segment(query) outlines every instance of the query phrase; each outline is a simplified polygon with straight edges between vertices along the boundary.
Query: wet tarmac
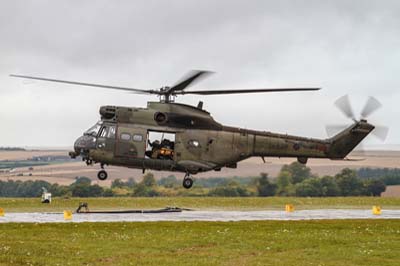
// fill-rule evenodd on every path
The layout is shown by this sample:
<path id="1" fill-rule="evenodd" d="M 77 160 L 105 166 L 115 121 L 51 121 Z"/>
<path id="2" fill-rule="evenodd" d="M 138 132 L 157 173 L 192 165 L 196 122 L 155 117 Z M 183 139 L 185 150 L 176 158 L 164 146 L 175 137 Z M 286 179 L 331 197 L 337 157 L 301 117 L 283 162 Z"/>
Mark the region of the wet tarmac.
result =
<path id="1" fill-rule="evenodd" d="M 250 221 L 273 220 L 311 220 L 334 219 L 400 219 L 400 210 L 382 210 L 381 215 L 373 215 L 371 210 L 356 210 L 334 209 L 321 209 L 319 210 L 301 210 L 288 213 L 281 211 L 186 211 L 174 213 L 161 213 L 153 214 L 138 213 L 106 214 L 74 213 L 72 220 L 65 221 L 62 213 L 6 213 L 4 217 L 0 217 L 0 223 L 20 222 L 41 223 L 66 222 L 139 222 L 164 221 Z"/>

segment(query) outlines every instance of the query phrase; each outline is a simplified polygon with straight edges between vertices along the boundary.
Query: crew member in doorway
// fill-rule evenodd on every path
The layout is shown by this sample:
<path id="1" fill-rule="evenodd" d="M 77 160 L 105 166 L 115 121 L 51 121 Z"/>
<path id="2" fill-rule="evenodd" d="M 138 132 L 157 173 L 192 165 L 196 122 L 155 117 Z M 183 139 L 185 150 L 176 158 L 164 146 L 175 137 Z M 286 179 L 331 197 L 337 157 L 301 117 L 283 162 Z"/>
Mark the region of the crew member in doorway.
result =
<path id="1" fill-rule="evenodd" d="M 173 155 L 174 143 L 167 139 L 163 139 L 161 142 L 157 140 L 150 142 L 150 140 L 148 140 L 149 146 L 153 149 L 150 151 L 146 151 L 146 155 L 151 158 L 156 159 L 173 160 Z"/>
<path id="2" fill-rule="evenodd" d="M 151 158 L 153 159 L 157 159 L 159 155 L 159 152 L 161 148 L 161 145 L 159 140 L 156 140 L 152 142 L 149 140 L 148 139 L 148 143 L 151 148 L 151 151 L 146 151 L 146 155 Z"/>

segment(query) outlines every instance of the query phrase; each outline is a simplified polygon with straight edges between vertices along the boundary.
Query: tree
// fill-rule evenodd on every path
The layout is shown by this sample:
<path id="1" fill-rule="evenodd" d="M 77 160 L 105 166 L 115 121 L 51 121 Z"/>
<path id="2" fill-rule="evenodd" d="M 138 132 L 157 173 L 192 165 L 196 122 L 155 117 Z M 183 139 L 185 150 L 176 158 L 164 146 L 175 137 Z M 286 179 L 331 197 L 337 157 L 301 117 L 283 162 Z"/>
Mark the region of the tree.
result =
<path id="1" fill-rule="evenodd" d="M 158 183 L 161 186 L 163 186 L 167 188 L 172 188 L 177 185 L 179 185 L 179 183 L 177 179 L 174 175 L 169 175 L 169 176 L 161 178 Z"/>
<path id="2" fill-rule="evenodd" d="M 75 180 L 74 184 L 78 185 L 79 184 L 85 184 L 90 185 L 91 183 L 91 179 L 87 177 L 83 176 L 77 176 L 75 179 Z"/>
<path id="3" fill-rule="evenodd" d="M 281 170 L 277 178 L 276 185 L 277 183 L 277 190 L 276 194 L 282 196 L 288 196 L 292 194 L 293 185 L 292 184 L 292 176 L 290 172 L 288 171 L 283 171 Z"/>
<path id="4" fill-rule="evenodd" d="M 149 187 L 157 186 L 156 185 L 156 181 L 153 174 L 149 172 L 150 173 L 148 173 L 143 176 L 143 180 L 141 182 L 144 186 Z"/>
<path id="5" fill-rule="evenodd" d="M 296 184 L 295 190 L 296 192 L 296 196 L 305 197 L 318 197 L 323 195 L 323 191 L 321 183 L 319 178 L 308 178 L 310 179 L 306 179 L 300 183 Z"/>
<path id="6" fill-rule="evenodd" d="M 249 196 L 249 192 L 244 188 L 241 186 L 236 182 L 232 180 L 231 180 L 224 186 L 220 186 L 209 191 L 208 195 L 211 196 L 231 197 L 242 197 Z"/>
<path id="7" fill-rule="evenodd" d="M 126 183 L 126 184 L 129 188 L 133 188 L 136 184 L 136 182 L 134 178 L 132 177 L 130 177 Z"/>
<path id="8" fill-rule="evenodd" d="M 335 180 L 334 177 L 330 176 L 323 176 L 320 181 L 322 188 L 322 192 L 323 196 L 339 196 L 340 194 L 340 189 Z"/>
<path id="9" fill-rule="evenodd" d="M 261 177 L 258 179 L 257 186 L 258 195 L 264 197 L 270 196 L 274 196 L 277 190 L 277 185 L 270 182 L 268 178 L 268 174 L 266 173 L 261 173 Z"/>
<path id="10" fill-rule="evenodd" d="M 246 189 L 239 186 L 240 187 L 218 187 L 213 189 L 209 191 L 208 195 L 210 196 L 225 197 L 245 197 L 250 195 Z"/>
<path id="11" fill-rule="evenodd" d="M 135 186 L 133 191 L 132 196 L 143 197 L 152 197 L 159 196 L 160 193 L 152 187 L 149 187 L 147 186 L 142 182 Z"/>
<path id="12" fill-rule="evenodd" d="M 384 182 L 381 180 L 367 180 L 365 184 L 366 195 L 378 196 L 382 195 L 380 194 L 386 190 L 386 186 Z"/>
<path id="13" fill-rule="evenodd" d="M 103 193 L 103 197 L 113 197 L 115 194 L 113 190 L 109 188 L 105 188 L 107 189 L 104 189 Z"/>
<path id="14" fill-rule="evenodd" d="M 89 185 L 86 183 L 83 183 L 79 184 L 72 186 L 72 196 L 77 197 L 99 197 L 103 195 L 103 188 L 96 184 L 97 185 Z"/>
<path id="15" fill-rule="evenodd" d="M 281 172 L 284 172 L 285 171 L 290 173 L 291 175 L 291 180 L 292 184 L 296 184 L 301 182 L 306 179 L 312 177 L 311 170 L 310 168 L 305 165 L 298 162 L 294 162 L 289 165 L 284 165 L 281 170 Z"/>
<path id="16" fill-rule="evenodd" d="M 111 188 L 122 188 L 126 185 L 125 184 L 121 179 L 117 179 L 113 180 L 111 184 Z"/>
<path id="17" fill-rule="evenodd" d="M 356 171 L 352 170 L 348 168 L 344 168 L 340 173 L 335 176 L 335 180 L 340 190 L 342 196 L 357 196 L 362 194 L 363 186 L 362 182 L 357 178 Z"/>
<path id="18" fill-rule="evenodd" d="M 70 192 L 69 186 L 65 186 L 55 183 L 54 185 L 53 183 L 49 189 L 49 192 L 55 197 L 65 196 L 69 194 Z"/>

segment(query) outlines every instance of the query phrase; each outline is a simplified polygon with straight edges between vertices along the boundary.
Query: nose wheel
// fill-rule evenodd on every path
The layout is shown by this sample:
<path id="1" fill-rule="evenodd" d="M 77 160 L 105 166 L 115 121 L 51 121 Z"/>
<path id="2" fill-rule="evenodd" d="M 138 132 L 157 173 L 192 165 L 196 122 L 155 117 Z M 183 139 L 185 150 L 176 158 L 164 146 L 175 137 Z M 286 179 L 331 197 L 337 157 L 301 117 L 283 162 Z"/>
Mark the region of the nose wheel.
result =
<path id="1" fill-rule="evenodd" d="M 98 179 L 103 181 L 107 179 L 108 175 L 106 171 L 103 169 L 104 170 L 100 170 L 97 175 Z"/>
<path id="2" fill-rule="evenodd" d="M 191 188 L 193 184 L 193 180 L 189 174 L 186 174 L 183 180 L 183 187 L 187 189 L 190 189 Z"/>

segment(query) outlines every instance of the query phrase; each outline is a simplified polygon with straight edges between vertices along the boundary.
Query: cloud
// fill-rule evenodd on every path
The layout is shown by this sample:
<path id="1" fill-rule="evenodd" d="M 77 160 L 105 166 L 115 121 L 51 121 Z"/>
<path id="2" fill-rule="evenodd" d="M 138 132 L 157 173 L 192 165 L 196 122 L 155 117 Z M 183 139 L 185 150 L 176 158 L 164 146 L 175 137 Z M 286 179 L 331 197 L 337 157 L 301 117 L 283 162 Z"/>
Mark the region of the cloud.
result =
<path id="1" fill-rule="evenodd" d="M 400 128 L 397 124 L 399 94 L 398 63 L 400 59 L 400 22 L 398 1 L 180 1 L 120 1 L 116 3 L 108 1 L 48 1 L 2 1 L 0 5 L 0 85 L 0 118 L 8 127 L 1 137 L 0 145 L 61 146 L 72 145 L 74 139 L 99 118 L 98 109 L 100 105 L 144 106 L 149 97 L 102 90 L 39 82 L 28 83 L 8 77 L 10 73 L 25 74 L 142 88 L 156 88 L 174 83 L 189 69 L 208 69 L 218 72 L 209 79 L 197 85 L 198 89 L 249 88 L 283 86 L 323 86 L 321 93 L 312 93 L 201 97 L 188 96 L 178 97 L 179 101 L 195 104 L 201 99 L 216 119 L 225 124 L 325 138 L 324 128 L 325 124 L 348 122 L 333 106 L 334 100 L 344 94 L 353 96 L 355 107 L 360 109 L 368 95 L 375 95 L 385 106 L 371 118 L 392 128 L 387 143 L 398 143 Z"/>

